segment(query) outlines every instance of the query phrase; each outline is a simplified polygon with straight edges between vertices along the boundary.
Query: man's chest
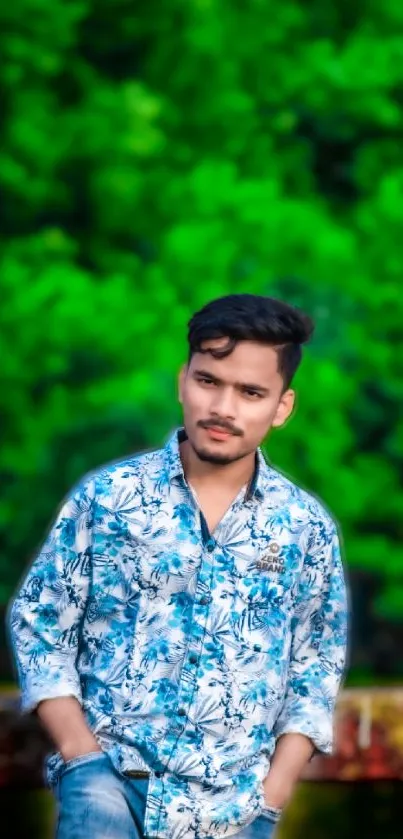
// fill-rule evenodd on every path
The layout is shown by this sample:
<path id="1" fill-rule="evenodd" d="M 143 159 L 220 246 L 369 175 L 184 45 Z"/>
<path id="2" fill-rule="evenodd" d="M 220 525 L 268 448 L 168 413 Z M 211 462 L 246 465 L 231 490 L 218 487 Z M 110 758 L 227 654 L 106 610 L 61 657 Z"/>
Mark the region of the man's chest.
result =
<path id="1" fill-rule="evenodd" d="M 99 507 L 94 519 L 93 548 L 95 552 L 95 569 L 109 588 L 116 584 L 123 592 L 148 591 L 150 598 L 165 597 L 181 592 L 193 595 L 198 584 L 210 589 L 216 599 L 225 601 L 236 593 L 249 605 L 270 600 L 274 592 L 291 590 L 298 579 L 307 545 L 308 528 L 302 521 L 297 528 L 292 521 L 286 526 L 281 510 L 270 510 L 244 505 L 233 511 L 227 511 L 211 537 L 200 510 L 196 505 L 179 500 L 164 499 L 158 503 L 144 504 L 140 499 L 127 510 L 117 509 L 112 505 Z"/>

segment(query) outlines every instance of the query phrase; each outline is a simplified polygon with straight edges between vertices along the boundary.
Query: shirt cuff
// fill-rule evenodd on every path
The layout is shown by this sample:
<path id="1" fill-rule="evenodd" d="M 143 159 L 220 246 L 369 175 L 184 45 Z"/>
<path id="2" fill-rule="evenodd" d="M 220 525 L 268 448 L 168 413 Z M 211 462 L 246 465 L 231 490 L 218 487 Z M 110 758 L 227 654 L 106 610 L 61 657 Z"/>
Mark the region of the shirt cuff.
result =
<path id="1" fill-rule="evenodd" d="M 56 684 L 46 684 L 25 686 L 20 695 L 20 708 L 23 714 L 27 714 L 31 713 L 36 709 L 40 702 L 51 699 L 73 697 L 82 705 L 82 694 L 78 683 L 68 682 L 59 682 Z"/>
<path id="2" fill-rule="evenodd" d="M 289 720 L 280 721 L 275 725 L 274 732 L 277 741 L 282 736 L 286 734 L 299 734 L 305 737 L 311 741 L 315 750 L 314 754 L 318 752 L 325 754 L 331 754 L 333 750 L 333 731 L 331 723 L 327 720 L 323 720 L 323 723 L 319 725 L 313 721 L 299 719 L 294 721 L 291 719 Z"/>

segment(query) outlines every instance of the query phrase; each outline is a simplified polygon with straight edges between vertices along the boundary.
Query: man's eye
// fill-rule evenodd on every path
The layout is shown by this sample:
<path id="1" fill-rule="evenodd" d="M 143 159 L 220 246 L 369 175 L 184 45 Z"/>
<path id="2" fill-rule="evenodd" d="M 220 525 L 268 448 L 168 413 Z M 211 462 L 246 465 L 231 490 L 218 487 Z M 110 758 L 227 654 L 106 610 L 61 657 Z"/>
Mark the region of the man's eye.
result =
<path id="1" fill-rule="evenodd" d="M 252 390 L 245 389 L 244 394 L 250 397 L 254 397 L 259 398 L 261 397 L 261 394 L 259 392 Z"/>
<path id="2" fill-rule="evenodd" d="M 200 377 L 199 380 L 199 382 L 206 384 L 214 384 L 214 381 L 211 379 L 207 377 Z"/>

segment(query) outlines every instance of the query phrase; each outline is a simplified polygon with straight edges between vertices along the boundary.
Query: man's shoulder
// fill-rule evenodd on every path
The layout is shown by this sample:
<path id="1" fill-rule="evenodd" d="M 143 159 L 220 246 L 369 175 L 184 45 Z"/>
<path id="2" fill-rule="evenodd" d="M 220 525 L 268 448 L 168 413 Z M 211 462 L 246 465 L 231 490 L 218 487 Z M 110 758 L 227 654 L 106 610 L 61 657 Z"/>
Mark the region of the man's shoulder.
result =
<path id="1" fill-rule="evenodd" d="M 268 479 L 265 486 L 265 499 L 270 507 L 274 505 L 279 508 L 287 509 L 291 519 L 299 520 L 304 519 L 313 526 L 318 525 L 330 530 L 337 529 L 338 525 L 333 514 L 328 508 L 323 500 L 277 469 L 270 466 Z"/>
<path id="2" fill-rule="evenodd" d="M 163 462 L 163 449 L 155 448 L 138 453 L 134 453 L 102 465 L 89 472 L 82 481 L 83 485 L 92 486 L 94 495 L 112 494 L 125 488 L 133 489 L 143 483 L 144 478 L 157 479 L 162 478 Z"/>

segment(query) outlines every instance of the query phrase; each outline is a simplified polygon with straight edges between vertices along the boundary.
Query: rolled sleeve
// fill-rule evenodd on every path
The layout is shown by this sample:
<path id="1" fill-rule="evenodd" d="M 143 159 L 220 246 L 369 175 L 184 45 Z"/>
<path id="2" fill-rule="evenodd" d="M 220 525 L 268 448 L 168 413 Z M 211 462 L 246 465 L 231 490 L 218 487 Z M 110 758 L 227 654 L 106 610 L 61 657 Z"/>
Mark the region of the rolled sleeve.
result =
<path id="1" fill-rule="evenodd" d="M 91 573 L 91 532 L 93 492 L 93 482 L 87 482 L 75 489 L 63 505 L 45 543 L 30 568 L 8 611 L 8 626 L 11 646 L 15 661 L 20 691 L 21 709 L 25 712 L 33 711 L 41 701 L 52 698 L 73 696 L 81 703 L 81 687 L 76 665 L 81 619 L 86 606 Z"/>
<path id="2" fill-rule="evenodd" d="M 339 537 L 333 521 L 330 526 L 318 528 L 311 550 L 307 552 L 301 577 L 295 615 L 293 619 L 293 633 L 286 696 L 275 726 L 276 739 L 287 733 L 298 733 L 310 739 L 316 750 L 328 754 L 333 751 L 333 730 L 335 705 L 345 671 L 348 634 L 348 598 Z"/>
<path id="3" fill-rule="evenodd" d="M 82 699 L 79 679 L 72 674 L 71 678 L 67 677 L 64 673 L 63 677 L 56 671 L 48 673 L 48 678 L 45 684 L 40 684 L 35 676 L 26 680 L 24 688 L 21 689 L 20 708 L 23 713 L 29 713 L 34 711 L 40 702 L 53 698 L 68 697 L 74 697 L 81 705 Z M 42 680 L 46 674 L 42 672 Z"/>

